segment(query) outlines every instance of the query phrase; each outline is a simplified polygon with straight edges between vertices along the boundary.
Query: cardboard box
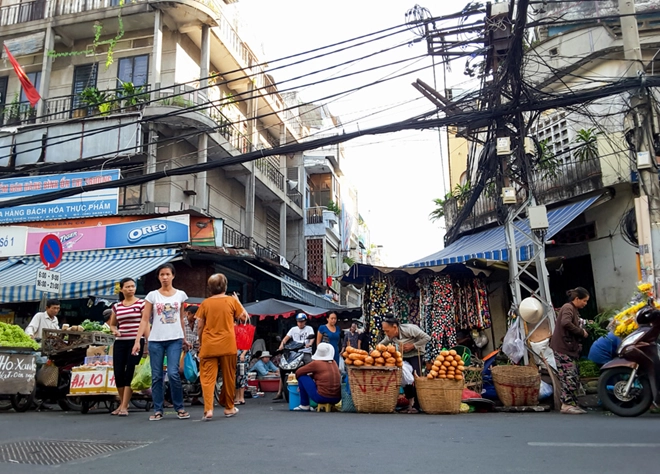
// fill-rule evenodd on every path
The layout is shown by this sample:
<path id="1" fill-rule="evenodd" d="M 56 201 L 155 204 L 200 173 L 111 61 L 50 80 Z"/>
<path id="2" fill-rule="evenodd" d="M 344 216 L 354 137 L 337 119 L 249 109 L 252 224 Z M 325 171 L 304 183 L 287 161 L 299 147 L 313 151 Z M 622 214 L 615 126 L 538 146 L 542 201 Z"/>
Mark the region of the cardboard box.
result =
<path id="1" fill-rule="evenodd" d="M 112 367 L 105 367 L 99 366 L 97 367 L 76 367 L 72 369 L 71 378 L 69 389 L 69 394 L 118 394 L 115 384 L 114 371 Z"/>

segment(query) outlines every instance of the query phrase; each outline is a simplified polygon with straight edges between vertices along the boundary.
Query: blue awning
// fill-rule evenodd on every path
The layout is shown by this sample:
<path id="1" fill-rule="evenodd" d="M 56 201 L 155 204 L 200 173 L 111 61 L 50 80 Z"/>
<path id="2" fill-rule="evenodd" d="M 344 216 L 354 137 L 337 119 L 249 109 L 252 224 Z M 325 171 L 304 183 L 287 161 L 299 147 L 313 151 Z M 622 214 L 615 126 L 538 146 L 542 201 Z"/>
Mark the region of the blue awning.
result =
<path id="1" fill-rule="evenodd" d="M 154 270 L 162 264 L 170 261 L 179 255 L 179 249 L 159 248 L 138 248 L 134 249 L 120 249 L 74 252 L 64 253 L 62 261 L 54 270 L 60 273 L 62 288 L 60 294 L 51 296 L 63 299 L 83 298 L 93 294 L 113 294 L 115 285 L 121 279 L 127 277 L 138 278 Z M 42 298 L 42 292 L 35 289 L 37 270 L 45 268 L 38 256 L 9 258 L 12 264 L 0 271 L 0 303 L 36 301 Z"/>
<path id="2" fill-rule="evenodd" d="M 493 260 L 509 261 L 509 255 L 504 227 L 500 226 L 474 234 L 464 236 L 442 250 L 405 266 L 422 267 L 461 263 L 473 258 L 483 258 Z M 558 233 L 578 216 L 592 205 L 601 196 L 597 196 L 548 211 L 548 220 L 549 226 L 546 236 L 548 240 Z M 516 230 L 515 235 L 519 261 L 525 261 L 533 258 L 533 245 L 528 237 Z M 526 218 L 520 226 L 529 231 L 529 222 Z"/>

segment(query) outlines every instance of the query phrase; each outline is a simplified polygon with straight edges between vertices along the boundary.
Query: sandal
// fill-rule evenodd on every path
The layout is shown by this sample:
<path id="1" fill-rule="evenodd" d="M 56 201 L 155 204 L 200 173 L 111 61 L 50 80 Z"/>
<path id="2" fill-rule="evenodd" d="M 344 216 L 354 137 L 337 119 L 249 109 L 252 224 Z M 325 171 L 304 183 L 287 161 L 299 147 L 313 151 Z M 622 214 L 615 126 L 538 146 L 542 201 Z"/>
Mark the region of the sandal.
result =
<path id="1" fill-rule="evenodd" d="M 163 414 L 159 412 L 158 412 L 153 415 L 149 417 L 149 421 L 158 421 L 162 420 L 163 416 Z"/>
<path id="2" fill-rule="evenodd" d="M 564 405 L 563 407 L 562 405 L 560 412 L 564 414 L 584 414 L 587 412 L 576 406 Z"/>
<path id="3" fill-rule="evenodd" d="M 213 415 L 212 413 L 210 414 L 205 413 L 202 418 L 201 421 L 207 422 L 205 421 L 211 421 L 213 419 Z"/>
<path id="4" fill-rule="evenodd" d="M 182 420 L 191 418 L 190 417 L 190 414 L 184 410 L 177 412 L 177 415 L 178 419 Z"/>
<path id="5" fill-rule="evenodd" d="M 232 417 L 239 413 L 239 409 L 238 408 L 234 408 L 234 411 L 231 413 L 225 413 L 225 415 L 224 416 L 228 418 L 231 417 Z"/>
<path id="6" fill-rule="evenodd" d="M 122 417 L 127 417 L 129 415 L 128 410 L 122 410 L 117 413 L 117 416 Z"/>

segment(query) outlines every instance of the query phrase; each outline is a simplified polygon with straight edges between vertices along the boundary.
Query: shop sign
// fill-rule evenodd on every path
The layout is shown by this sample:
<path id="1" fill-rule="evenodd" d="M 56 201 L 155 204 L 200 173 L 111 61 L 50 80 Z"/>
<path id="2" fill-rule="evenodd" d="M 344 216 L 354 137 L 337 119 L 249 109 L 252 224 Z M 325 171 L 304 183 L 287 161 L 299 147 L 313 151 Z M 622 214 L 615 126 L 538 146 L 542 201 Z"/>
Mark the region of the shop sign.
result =
<path id="1" fill-rule="evenodd" d="M 36 282 L 36 291 L 48 292 L 49 293 L 59 294 L 61 290 L 61 282 L 60 273 L 54 271 L 43 269 L 38 269 L 37 273 Z"/>
<path id="2" fill-rule="evenodd" d="M 0 227 L 0 257 L 22 256 L 26 255 L 27 227 L 5 226 L 7 227 Z M 37 243 L 36 254 L 39 250 L 39 243 Z M 49 233 L 45 232 L 42 237 Z"/>
<path id="3" fill-rule="evenodd" d="M 0 393 L 9 394 L 29 394 L 33 390 L 36 370 L 35 356 L 27 354 L 18 354 L 0 353 Z"/>
<path id="4" fill-rule="evenodd" d="M 112 367 L 73 367 L 71 375 L 71 380 L 68 393 L 75 394 L 108 393 L 116 393 L 116 389 L 114 371 Z"/>
<path id="5" fill-rule="evenodd" d="M 41 241 L 46 235 L 51 234 L 58 236 L 62 245 L 64 252 L 102 249 L 106 239 L 106 226 L 96 226 L 83 228 L 60 230 L 55 231 L 51 230 L 42 231 L 38 229 L 30 229 L 27 236 L 26 255 L 31 255 L 39 253 L 39 246 Z"/>
<path id="6" fill-rule="evenodd" d="M 0 223 L 10 223 L 64 219 L 83 218 L 116 214 L 118 209 L 118 188 L 113 188 L 83 193 L 45 203 L 24 205 L 0 209 Z M 54 175 L 43 175 L 27 177 L 0 179 L 0 201 L 32 196 L 82 186 L 112 181 L 120 178 L 120 170 L 105 170 Z"/>
<path id="7" fill-rule="evenodd" d="M 178 216 L 172 216 L 159 219 L 152 219 L 108 226 L 106 232 L 106 248 L 123 248 L 141 246 L 163 245 L 181 243 L 188 243 L 190 240 L 190 215 L 182 215 Z"/>

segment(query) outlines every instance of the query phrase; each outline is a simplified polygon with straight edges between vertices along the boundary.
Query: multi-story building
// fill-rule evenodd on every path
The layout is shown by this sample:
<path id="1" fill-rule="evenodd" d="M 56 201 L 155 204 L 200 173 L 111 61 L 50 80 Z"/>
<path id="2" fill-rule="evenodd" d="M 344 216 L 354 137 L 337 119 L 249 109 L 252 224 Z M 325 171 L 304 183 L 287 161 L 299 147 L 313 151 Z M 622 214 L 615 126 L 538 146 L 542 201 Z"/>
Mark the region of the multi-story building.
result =
<path id="1" fill-rule="evenodd" d="M 563 304 L 564 290 L 576 286 L 584 286 L 593 293 L 594 310 L 621 306 L 628 301 L 634 282 L 638 280 L 636 247 L 629 231 L 635 219 L 633 200 L 639 193 L 636 173 L 627 136 L 633 125 L 626 117 L 629 111 L 628 94 L 586 104 L 579 111 L 562 109 L 544 111 L 530 131 L 537 145 L 533 152 L 536 163 L 530 184 L 539 202 L 548 207 L 552 235 L 547 235 L 546 256 L 563 258 L 560 271 L 551 273 L 550 283 L 554 304 Z M 537 31 L 537 41 L 527 50 L 523 77 L 526 83 L 543 93 L 576 92 L 586 87 L 613 82 L 624 76 L 630 65 L 624 56 L 620 24 L 617 19 L 617 2 L 547 2 L 538 18 L 550 24 Z M 420 260 L 417 264 L 451 258 L 465 259 L 474 256 L 506 260 L 506 245 L 497 196 L 487 188 L 477 201 L 469 217 L 460 224 L 458 240 L 436 254 Z M 657 61 L 657 21 L 660 16 L 660 1 L 650 1 L 638 6 L 638 22 L 643 55 L 647 74 L 655 74 Z M 478 157 L 479 145 L 468 143 L 462 131 L 449 129 L 451 188 L 469 183 L 473 175 L 468 168 L 467 149 Z M 444 213 L 448 229 L 455 225 L 466 196 L 459 195 L 445 199 Z M 518 203 L 526 199 L 526 192 L 518 186 Z M 552 18 L 559 18 L 556 26 L 552 26 Z"/>
<path id="2" fill-rule="evenodd" d="M 303 287 L 306 301 L 321 304 L 325 300 L 315 273 L 309 277 L 317 286 L 308 282 L 302 187 L 304 171 L 303 155 L 271 156 L 250 162 L 221 165 L 222 161 L 252 151 L 300 141 L 308 132 L 294 109 L 284 99 L 264 67 L 231 22 L 235 0 L 32 0 L 1 0 L 0 5 L 0 38 L 23 67 L 42 97 L 36 108 L 31 108 L 10 65 L 0 71 L 0 106 L 4 125 L 0 132 L 0 165 L 5 176 L 50 174 L 59 176 L 82 170 L 119 170 L 123 178 L 213 161 L 220 165 L 210 170 L 183 176 L 175 176 L 119 189 L 117 210 L 106 217 L 115 223 L 178 214 L 189 214 L 192 243 L 179 253 L 179 285 L 192 296 L 204 296 L 206 276 L 217 270 L 228 274 L 233 289 L 240 290 L 247 300 L 282 295 L 287 287 Z M 35 219 L 25 225 L 41 227 L 77 227 L 85 224 L 65 214 L 58 223 Z M 212 228 L 216 229 L 209 248 L 195 245 L 195 234 Z M 104 225 L 105 217 L 91 216 L 84 222 Z"/>
<path id="3" fill-rule="evenodd" d="M 361 261 L 361 255 L 365 248 L 364 243 L 360 241 L 358 201 L 358 192 L 348 181 L 341 170 L 341 163 L 344 158 L 344 148 L 342 144 L 303 152 L 305 178 L 305 238 L 307 249 L 307 273 L 309 280 L 321 286 L 325 286 L 329 297 L 343 305 L 358 307 L 361 303 L 361 295 L 359 290 L 351 285 L 343 287 L 339 282 L 339 278 L 353 263 Z M 339 118 L 332 115 L 325 105 L 312 105 L 301 107 L 300 114 L 310 133 L 309 138 L 320 138 L 326 136 L 336 135 L 341 123 Z M 296 96 L 292 94 L 292 99 L 297 100 Z"/>

